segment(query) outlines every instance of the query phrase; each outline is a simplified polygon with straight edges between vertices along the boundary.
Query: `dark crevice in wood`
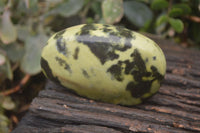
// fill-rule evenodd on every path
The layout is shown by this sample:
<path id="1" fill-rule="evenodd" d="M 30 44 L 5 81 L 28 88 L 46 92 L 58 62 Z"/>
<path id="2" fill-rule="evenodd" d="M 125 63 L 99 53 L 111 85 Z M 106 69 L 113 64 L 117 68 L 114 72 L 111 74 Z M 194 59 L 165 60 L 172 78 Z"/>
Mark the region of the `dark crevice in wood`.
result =
<path id="1" fill-rule="evenodd" d="M 199 88 L 200 84 L 200 82 L 198 80 L 194 80 L 179 76 L 170 74 L 167 74 L 165 77 L 165 79 L 163 83 L 164 85 L 177 86 L 175 87 L 186 88 Z"/>
<path id="2" fill-rule="evenodd" d="M 196 113 L 193 113 L 193 115 L 191 115 L 191 112 L 187 112 L 182 110 L 183 109 L 177 109 L 177 112 L 172 112 L 174 111 L 170 108 L 172 107 L 168 107 L 159 105 L 145 105 L 138 108 L 139 109 L 143 109 L 141 110 L 156 112 L 160 114 L 174 116 L 181 119 L 181 118 L 187 121 L 189 121 L 193 122 L 195 120 L 196 122 L 200 122 L 200 114 Z"/>

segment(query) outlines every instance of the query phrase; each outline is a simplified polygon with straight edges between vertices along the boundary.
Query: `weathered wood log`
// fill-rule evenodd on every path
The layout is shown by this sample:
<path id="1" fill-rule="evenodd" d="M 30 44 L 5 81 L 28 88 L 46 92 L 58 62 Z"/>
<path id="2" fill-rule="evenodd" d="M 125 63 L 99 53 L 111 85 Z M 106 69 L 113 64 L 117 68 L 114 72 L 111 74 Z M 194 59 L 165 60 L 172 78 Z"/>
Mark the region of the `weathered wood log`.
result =
<path id="1" fill-rule="evenodd" d="M 56 133 L 60 132 L 87 133 L 97 133 L 110 132 L 114 133 L 145 132 L 163 132 L 161 133 L 170 132 L 176 133 L 193 132 L 200 132 L 200 51 L 194 50 L 190 50 L 182 48 L 171 41 L 153 38 L 159 44 L 165 53 L 167 61 L 167 73 L 164 81 L 158 93 L 142 104 L 136 106 L 128 107 L 98 102 L 81 97 L 69 92 L 64 88 L 56 85 L 51 82 L 48 82 L 46 89 L 40 92 L 38 96 L 33 101 L 29 110 L 29 111 L 21 121 L 17 128 L 12 133 L 49 133 L 47 132 Z"/>

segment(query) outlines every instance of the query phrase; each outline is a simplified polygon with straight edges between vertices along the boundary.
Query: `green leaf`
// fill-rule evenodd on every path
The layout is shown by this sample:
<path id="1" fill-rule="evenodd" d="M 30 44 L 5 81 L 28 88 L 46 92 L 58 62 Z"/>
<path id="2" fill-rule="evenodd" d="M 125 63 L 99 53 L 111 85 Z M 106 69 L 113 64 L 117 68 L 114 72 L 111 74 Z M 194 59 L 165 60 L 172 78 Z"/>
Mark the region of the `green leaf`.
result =
<path id="1" fill-rule="evenodd" d="M 12 101 L 11 97 L 6 96 L 6 97 L 3 98 L 2 107 L 7 110 L 13 110 L 16 106 L 14 102 Z"/>
<path id="2" fill-rule="evenodd" d="M 60 4 L 55 8 L 50 11 L 48 11 L 50 12 L 46 14 L 47 16 L 50 15 L 54 15 L 58 14 L 63 16 L 65 17 L 69 17 L 76 14 L 83 6 L 84 4 L 84 0 L 67 0 L 67 1 L 65 0 L 65 2 L 63 2 Z"/>
<path id="3" fill-rule="evenodd" d="M 172 6 L 172 10 L 174 8 L 178 8 L 182 10 L 183 14 L 181 15 L 186 15 L 190 13 L 191 13 L 191 8 L 187 5 L 189 4 L 180 3 L 182 4 L 175 4 Z"/>
<path id="4" fill-rule="evenodd" d="M 0 12 L 3 11 L 4 7 L 5 7 L 6 1 L 4 0 L 0 0 Z"/>
<path id="5" fill-rule="evenodd" d="M 165 34 L 167 25 L 169 23 L 163 23 L 155 27 L 155 29 L 156 33 L 161 35 L 162 33 L 162 35 Z"/>
<path id="6" fill-rule="evenodd" d="M 123 1 L 121 0 L 104 0 L 102 3 L 102 7 L 103 17 L 106 23 L 112 24 L 120 21 L 123 15 Z"/>
<path id="7" fill-rule="evenodd" d="M 134 1 L 124 1 L 124 13 L 126 17 L 130 22 L 139 27 L 143 27 L 144 25 L 152 20 L 153 16 L 152 11 L 144 4 L 140 2 Z"/>
<path id="8" fill-rule="evenodd" d="M 9 127 L 8 129 L 9 123 L 9 119 L 2 113 L 0 113 L 0 123 L 1 121 L 0 126 L 0 133 L 9 133 Z"/>
<path id="9" fill-rule="evenodd" d="M 169 22 L 172 27 L 176 32 L 181 33 L 183 31 L 184 27 L 184 26 L 183 22 L 179 19 L 170 18 L 169 21 Z"/>
<path id="10" fill-rule="evenodd" d="M 179 8 L 172 8 L 169 12 L 169 16 L 172 17 L 177 17 L 182 15 L 183 14 L 183 10 Z"/>
<path id="11" fill-rule="evenodd" d="M 18 39 L 22 41 L 25 41 L 30 34 L 31 30 L 28 28 L 31 28 L 26 25 L 17 25 Z"/>
<path id="12" fill-rule="evenodd" d="M 8 44 L 15 41 L 17 37 L 17 32 L 15 27 L 10 18 L 10 11 L 6 10 L 5 10 L 2 16 L 2 19 L 0 25 L 0 37 L 2 41 L 4 44 Z"/>
<path id="13" fill-rule="evenodd" d="M 6 50 L 7 56 L 9 59 L 10 60 L 13 62 L 16 62 L 21 60 L 24 54 L 24 47 L 16 43 L 14 44 L 15 43 L 8 45 L 7 44 L 4 48 L 5 52 Z"/>
<path id="14" fill-rule="evenodd" d="M 27 73 L 32 75 L 35 74 L 39 73 L 41 71 L 40 62 L 42 48 L 44 47 L 47 41 L 48 37 L 44 34 L 41 33 L 36 36 L 31 36 L 26 39 L 25 44 L 25 54 L 22 60 L 21 64 L 21 68 L 23 72 Z"/>
<path id="15" fill-rule="evenodd" d="M 151 2 L 151 7 L 152 9 L 157 10 L 166 9 L 167 8 L 169 3 L 165 0 L 153 0 L 152 4 Z"/>
<path id="16" fill-rule="evenodd" d="M 4 59 L 6 59 L 4 64 L 0 65 L 0 84 L 2 82 L 7 78 L 11 80 L 13 79 L 13 75 L 11 67 L 10 62 L 7 58 Z"/>
<path id="17" fill-rule="evenodd" d="M 166 15 L 161 15 L 161 17 L 160 15 L 156 21 L 156 26 L 160 26 L 163 22 L 164 23 L 168 21 L 168 16 Z"/>
<path id="18" fill-rule="evenodd" d="M 17 9 L 18 13 L 25 13 L 29 15 L 29 16 L 33 16 L 33 15 L 38 13 L 39 8 L 38 5 L 39 5 L 38 0 L 20 0 L 18 3 Z"/>
<path id="19" fill-rule="evenodd" d="M 169 12 L 169 16 L 172 17 L 176 17 L 186 15 L 190 13 L 191 12 L 191 8 L 186 4 L 182 3 L 181 4 L 177 4 L 173 5 L 171 10 Z"/>
<path id="20" fill-rule="evenodd" d="M 5 64 L 6 60 L 6 59 L 4 55 L 0 53 L 0 66 L 4 64 Z"/>
<path id="21" fill-rule="evenodd" d="M 102 15 L 101 2 L 95 1 L 97 2 L 92 2 L 91 9 L 95 14 L 96 17 L 98 14 L 98 17 L 101 17 Z"/>
<path id="22" fill-rule="evenodd" d="M 39 7 L 38 8 L 39 3 L 38 0 L 27 0 L 28 2 L 27 7 L 28 5 L 27 10 L 28 8 L 28 13 L 34 14 L 32 13 L 38 13 Z"/>

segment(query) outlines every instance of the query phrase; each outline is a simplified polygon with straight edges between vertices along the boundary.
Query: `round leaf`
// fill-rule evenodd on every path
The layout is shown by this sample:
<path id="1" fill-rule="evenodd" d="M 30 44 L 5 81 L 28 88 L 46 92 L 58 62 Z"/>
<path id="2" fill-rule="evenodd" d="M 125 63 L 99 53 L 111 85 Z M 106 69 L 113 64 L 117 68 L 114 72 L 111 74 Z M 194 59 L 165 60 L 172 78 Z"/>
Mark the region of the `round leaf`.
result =
<path id="1" fill-rule="evenodd" d="M 183 31 L 184 27 L 184 26 L 183 22 L 179 19 L 170 18 L 169 21 L 169 22 L 172 27 L 176 32 L 181 33 Z"/>
<path id="2" fill-rule="evenodd" d="M 102 7 L 103 17 L 106 23 L 112 24 L 120 21 L 123 15 L 123 1 L 121 0 L 104 0 L 102 4 Z"/>
<path id="3" fill-rule="evenodd" d="M 68 0 L 60 4 L 55 8 L 48 13 L 47 12 L 47 16 L 51 14 L 51 15 L 53 14 L 57 14 L 61 15 L 65 17 L 69 17 L 76 14 L 83 6 L 84 4 L 84 0 Z"/>
<path id="4" fill-rule="evenodd" d="M 168 21 L 168 16 L 166 15 L 163 15 L 159 16 L 159 17 L 156 21 L 156 26 L 159 26 L 163 23 Z"/>
<path id="5" fill-rule="evenodd" d="M 183 10 L 179 8 L 172 8 L 169 12 L 169 16 L 172 17 L 177 17 L 182 15 L 183 14 Z"/>
<path id="6" fill-rule="evenodd" d="M 25 13 L 30 15 L 31 16 L 38 13 L 39 7 L 38 0 L 20 0 L 18 3 L 17 9 L 18 13 Z"/>
<path id="7" fill-rule="evenodd" d="M 25 73 L 32 74 L 30 75 L 36 74 L 41 71 L 40 63 L 41 53 L 42 49 L 46 43 L 47 39 L 48 39 L 46 35 L 42 34 L 38 34 L 38 35 L 33 37 L 31 36 L 26 39 L 25 44 L 25 54 L 23 58 L 21 63 L 21 67 L 22 71 L 24 71 Z"/>
<path id="8" fill-rule="evenodd" d="M 10 18 L 10 11 L 6 10 L 5 10 L 2 17 L 0 25 L 0 37 L 2 41 L 4 44 L 8 44 L 15 41 L 17 37 L 17 32 L 15 27 L 12 22 Z"/>
<path id="9" fill-rule="evenodd" d="M 17 25 L 18 39 L 24 41 L 26 40 L 30 33 L 30 30 L 28 26 L 26 25 Z"/>
<path id="10" fill-rule="evenodd" d="M 8 45 L 5 47 L 4 48 L 7 54 L 8 59 L 12 61 L 12 62 L 16 62 L 21 60 L 24 54 L 24 47 L 20 45 L 16 44 L 18 43 L 14 43 L 9 45 Z"/>
<path id="11" fill-rule="evenodd" d="M 3 133 L 9 133 L 9 127 L 8 129 L 9 124 L 9 120 L 1 111 L 0 113 L 0 123 L 1 121 L 0 126 L 0 132 Z"/>
<path id="12" fill-rule="evenodd" d="M 4 64 L 6 61 L 6 59 L 4 55 L 0 54 L 0 66 Z"/>
<path id="13" fill-rule="evenodd" d="M 125 15 L 130 22 L 139 27 L 142 27 L 147 23 L 152 20 L 153 15 L 151 10 L 144 4 L 140 2 L 134 1 L 124 1 L 124 11 Z"/>
<path id="14" fill-rule="evenodd" d="M 95 1 L 97 2 L 93 2 L 91 6 L 91 10 L 96 14 L 94 15 L 102 16 L 102 11 L 101 6 L 102 2 Z"/>
<path id="15" fill-rule="evenodd" d="M 7 1 L 0 0 L 0 11 L 1 11 L 5 8 L 6 2 Z"/>
<path id="16" fill-rule="evenodd" d="M 191 8 L 187 5 L 189 4 L 180 3 L 182 4 L 175 4 L 172 6 L 172 10 L 174 8 L 178 8 L 182 10 L 183 14 L 181 15 L 186 15 L 190 13 L 191 12 Z"/>
<path id="17" fill-rule="evenodd" d="M 7 110 L 13 110 L 15 108 L 15 104 L 10 97 L 4 97 L 2 105 L 3 108 Z"/>
<path id="18" fill-rule="evenodd" d="M 153 0 L 153 2 L 151 4 L 151 8 L 155 10 L 159 10 L 164 9 L 168 7 L 168 2 L 165 0 Z"/>
<path id="19" fill-rule="evenodd" d="M 5 57 L 6 61 L 3 65 L 0 65 L 0 83 L 6 79 L 7 78 L 11 80 L 13 79 L 13 75 L 10 63 L 10 61 L 6 58 Z"/>

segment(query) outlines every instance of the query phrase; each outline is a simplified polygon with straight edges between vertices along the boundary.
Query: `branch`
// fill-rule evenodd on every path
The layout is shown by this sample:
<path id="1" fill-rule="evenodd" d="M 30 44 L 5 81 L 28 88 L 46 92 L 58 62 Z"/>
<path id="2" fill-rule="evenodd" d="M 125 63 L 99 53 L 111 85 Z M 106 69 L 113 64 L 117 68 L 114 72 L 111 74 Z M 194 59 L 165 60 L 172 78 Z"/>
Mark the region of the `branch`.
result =
<path id="1" fill-rule="evenodd" d="M 30 78 L 30 75 L 28 74 L 26 74 L 19 84 L 13 88 L 10 89 L 2 92 L 0 92 L 0 95 L 4 95 L 5 96 L 9 95 L 18 91 L 27 83 Z"/>
<path id="2" fill-rule="evenodd" d="M 200 17 L 194 16 L 186 16 L 186 18 L 195 22 L 200 23 Z"/>

